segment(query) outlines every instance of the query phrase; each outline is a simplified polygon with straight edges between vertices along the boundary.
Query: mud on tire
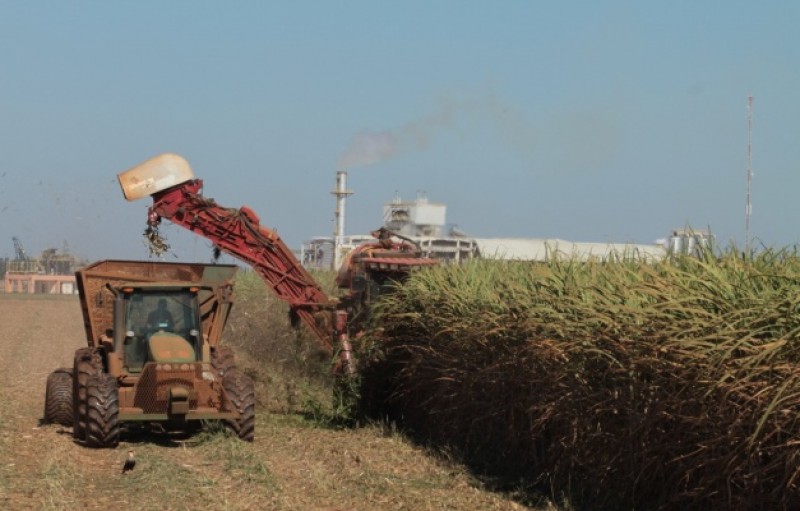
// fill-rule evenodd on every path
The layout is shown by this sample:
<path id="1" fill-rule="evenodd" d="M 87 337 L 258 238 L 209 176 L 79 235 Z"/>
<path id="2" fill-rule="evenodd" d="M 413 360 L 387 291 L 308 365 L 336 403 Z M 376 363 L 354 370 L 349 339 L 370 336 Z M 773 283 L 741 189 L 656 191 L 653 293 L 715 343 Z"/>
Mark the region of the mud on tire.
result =
<path id="1" fill-rule="evenodd" d="M 233 407 L 238 411 L 240 415 L 238 419 L 233 419 L 225 420 L 226 425 L 237 434 L 240 439 L 250 442 L 254 441 L 255 419 L 255 408 L 254 385 L 252 380 L 248 377 L 236 371 L 226 373 L 223 379 L 223 386 L 228 400 Z"/>
<path id="2" fill-rule="evenodd" d="M 79 348 L 75 353 L 72 375 L 73 375 L 73 437 L 78 440 L 83 440 L 85 436 L 87 411 L 87 385 L 90 378 L 95 375 L 102 373 L 102 359 L 99 352 L 91 348 Z"/>
<path id="3" fill-rule="evenodd" d="M 222 378 L 229 372 L 235 369 L 236 367 L 234 355 L 232 348 L 228 346 L 217 346 L 212 348 L 211 353 L 211 362 L 212 366 L 218 373 Z"/>
<path id="4" fill-rule="evenodd" d="M 43 420 L 44 424 L 59 424 L 63 426 L 73 426 L 73 393 L 72 370 L 68 368 L 60 368 L 49 374 L 47 380 L 46 387 L 45 404 Z"/>
<path id="5" fill-rule="evenodd" d="M 109 374 L 97 374 L 90 377 L 86 385 L 87 399 L 86 435 L 85 439 L 87 447 L 102 448 L 116 447 L 119 442 L 120 431 L 118 386 L 115 377 Z"/>

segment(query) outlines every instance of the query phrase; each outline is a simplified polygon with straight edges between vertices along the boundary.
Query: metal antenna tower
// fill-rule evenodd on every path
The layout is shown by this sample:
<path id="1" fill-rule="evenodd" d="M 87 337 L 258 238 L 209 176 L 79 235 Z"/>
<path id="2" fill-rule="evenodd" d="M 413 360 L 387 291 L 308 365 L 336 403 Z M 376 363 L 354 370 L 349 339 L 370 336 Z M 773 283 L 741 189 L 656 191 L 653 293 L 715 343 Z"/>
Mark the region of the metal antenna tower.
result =
<path id="1" fill-rule="evenodd" d="M 746 197 L 745 220 L 745 253 L 749 255 L 750 253 L 750 227 L 751 205 L 751 185 L 753 173 L 752 170 L 752 124 L 753 96 L 751 93 L 748 97 L 748 134 L 747 157 L 747 182 Z"/>
<path id="2" fill-rule="evenodd" d="M 25 251 L 21 241 L 18 237 L 14 236 L 12 239 L 14 245 L 15 251 L 16 259 L 20 261 L 26 261 L 29 259 Z"/>

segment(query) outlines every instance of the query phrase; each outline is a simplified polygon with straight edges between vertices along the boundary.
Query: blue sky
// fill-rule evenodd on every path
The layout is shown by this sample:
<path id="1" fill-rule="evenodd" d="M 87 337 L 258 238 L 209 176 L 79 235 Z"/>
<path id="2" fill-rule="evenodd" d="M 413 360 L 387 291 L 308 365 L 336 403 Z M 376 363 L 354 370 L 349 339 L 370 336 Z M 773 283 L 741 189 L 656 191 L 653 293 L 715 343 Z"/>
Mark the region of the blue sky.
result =
<path id="1" fill-rule="evenodd" d="M 141 239 L 148 201 L 126 203 L 119 189 L 115 174 L 164 151 L 184 155 L 205 183 L 205 194 L 230 208 L 247 204 L 292 247 L 311 237 L 333 232 L 333 189 L 336 169 L 351 159 L 354 141 L 390 137 L 396 144 L 380 161 L 349 167 L 348 233 L 363 233 L 381 224 L 381 205 L 396 195 L 412 200 L 420 189 L 433 201 L 448 204 L 448 221 L 477 237 L 556 237 L 577 241 L 652 242 L 676 227 L 712 228 L 720 241 L 744 244 L 748 94 L 754 94 L 752 237 L 768 246 L 795 245 L 800 239 L 796 220 L 800 215 L 800 39 L 798 2 L 690 1 L 651 2 L 301 1 L 284 2 L 124 1 L 27 2 L 0 0 L 0 255 L 13 256 L 12 236 L 19 236 L 30 253 L 68 242 L 72 251 L 92 259 L 148 257 Z M 180 260 L 209 260 L 209 244 L 173 226 L 164 229 Z"/>

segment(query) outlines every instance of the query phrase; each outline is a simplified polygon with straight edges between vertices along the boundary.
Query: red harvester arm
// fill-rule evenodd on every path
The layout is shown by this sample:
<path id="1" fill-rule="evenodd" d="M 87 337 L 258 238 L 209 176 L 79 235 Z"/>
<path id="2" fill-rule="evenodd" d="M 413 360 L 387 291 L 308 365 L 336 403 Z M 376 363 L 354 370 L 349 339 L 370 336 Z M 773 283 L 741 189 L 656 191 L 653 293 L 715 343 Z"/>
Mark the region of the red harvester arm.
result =
<path id="1" fill-rule="evenodd" d="M 207 199 L 202 196 L 202 180 L 195 179 L 152 195 L 153 205 L 150 209 L 149 224 L 155 227 L 162 217 L 208 239 L 221 250 L 249 264 L 272 288 L 279 298 L 289 303 L 291 308 L 316 334 L 330 351 L 334 333 L 333 316 L 328 314 L 335 310 L 337 304 L 327 296 L 274 230 L 261 226 L 258 216 L 246 206 L 237 209 L 225 208 L 217 205 L 213 199 Z"/>

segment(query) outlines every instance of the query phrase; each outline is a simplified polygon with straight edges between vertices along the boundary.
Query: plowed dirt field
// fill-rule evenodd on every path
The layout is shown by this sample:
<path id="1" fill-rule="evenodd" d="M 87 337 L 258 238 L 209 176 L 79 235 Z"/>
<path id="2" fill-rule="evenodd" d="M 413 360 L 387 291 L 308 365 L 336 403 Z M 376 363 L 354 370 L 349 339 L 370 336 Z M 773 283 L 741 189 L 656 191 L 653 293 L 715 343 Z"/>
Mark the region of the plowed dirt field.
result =
<path id="1" fill-rule="evenodd" d="M 46 377 L 54 368 L 71 365 L 74 349 L 85 345 L 79 302 L 76 297 L 0 295 L 0 509 L 191 509 L 362 510 L 393 509 L 425 510 L 430 509 L 526 509 L 506 497 L 486 491 L 460 467 L 430 456 L 397 434 L 379 427 L 333 431 L 296 415 L 257 410 L 256 442 L 249 444 L 219 432 L 203 432 L 187 438 L 124 438 L 118 449 L 88 449 L 73 441 L 70 429 L 55 425 L 41 425 Z M 136 450 L 137 464 L 133 472 L 122 476 L 121 469 L 128 448 Z"/>

